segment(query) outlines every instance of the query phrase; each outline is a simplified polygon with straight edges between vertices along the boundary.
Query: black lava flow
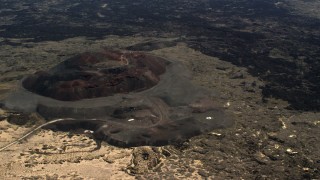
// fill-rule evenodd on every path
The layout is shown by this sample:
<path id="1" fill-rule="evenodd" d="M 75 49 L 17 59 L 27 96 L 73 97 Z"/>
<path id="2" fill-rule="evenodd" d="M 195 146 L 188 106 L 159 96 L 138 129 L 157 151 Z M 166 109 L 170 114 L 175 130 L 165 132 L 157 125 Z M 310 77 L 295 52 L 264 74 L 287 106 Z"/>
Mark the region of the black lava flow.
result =
<path id="1" fill-rule="evenodd" d="M 290 14 L 285 8 L 275 6 L 276 0 L 260 0 L 256 1 L 242 0 L 238 1 L 226 0 L 195 1 L 185 0 L 156 1 L 134 0 L 109 1 L 104 7 L 104 0 L 79 1 L 74 0 L 58 2 L 50 5 L 50 8 L 45 8 L 45 3 L 32 0 L 22 2 L 17 0 L 8 1 L 0 0 L 3 9 L 0 13 L 0 17 L 10 17 L 14 16 L 13 23 L 3 23 L 0 28 L 6 30 L 1 32 L 2 38 L 33 38 L 33 41 L 59 40 L 79 36 L 85 36 L 93 38 L 101 38 L 107 35 L 122 35 L 129 36 L 137 34 L 144 36 L 164 36 L 169 33 L 181 37 L 180 41 L 187 43 L 189 47 L 196 49 L 207 55 L 218 57 L 223 60 L 231 62 L 239 66 L 247 67 L 252 74 L 267 82 L 263 89 L 263 96 L 268 97 L 282 98 L 291 104 L 291 108 L 307 110 L 319 110 L 320 98 L 320 31 L 320 19 Z M 285 53 L 287 57 L 269 57 L 270 51 L 277 49 Z M 11 42 L 3 40 L 1 44 L 7 44 Z"/>

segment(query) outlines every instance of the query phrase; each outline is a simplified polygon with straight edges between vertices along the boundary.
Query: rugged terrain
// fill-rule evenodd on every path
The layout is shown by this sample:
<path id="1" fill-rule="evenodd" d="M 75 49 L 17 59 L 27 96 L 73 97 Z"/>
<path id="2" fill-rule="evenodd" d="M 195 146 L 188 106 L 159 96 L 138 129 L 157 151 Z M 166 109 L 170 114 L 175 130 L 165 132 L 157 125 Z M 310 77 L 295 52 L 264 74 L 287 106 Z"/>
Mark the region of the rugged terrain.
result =
<path id="1" fill-rule="evenodd" d="M 206 0 L 197 2 L 185 0 L 146 2 L 142 0 L 132 1 L 49 1 L 35 2 L 31 0 L 22 2 L 1 0 L 2 6 L 0 12 L 0 74 L 0 98 L 3 98 L 14 89 L 22 77 L 36 71 L 49 68 L 74 55 L 87 51 L 93 51 L 105 47 L 144 51 L 167 58 L 181 61 L 192 71 L 194 83 L 221 93 L 214 100 L 233 116 L 235 124 L 232 128 L 218 130 L 195 137 L 184 143 L 161 147 L 118 148 L 105 144 L 98 150 L 94 150 L 96 144 L 89 135 L 81 132 L 66 132 L 42 130 L 24 141 L 0 153 L 1 160 L 0 177 L 7 179 L 104 179 L 108 177 L 118 179 L 151 178 L 173 178 L 260 179 L 319 179 L 320 157 L 319 147 L 320 125 L 319 101 L 320 96 L 319 85 L 320 24 L 319 15 L 306 7 L 318 5 L 316 1 L 305 2 L 301 1 L 220 1 Z M 0 146 L 4 145 L 16 139 L 43 121 L 39 116 L 0 110 Z"/>

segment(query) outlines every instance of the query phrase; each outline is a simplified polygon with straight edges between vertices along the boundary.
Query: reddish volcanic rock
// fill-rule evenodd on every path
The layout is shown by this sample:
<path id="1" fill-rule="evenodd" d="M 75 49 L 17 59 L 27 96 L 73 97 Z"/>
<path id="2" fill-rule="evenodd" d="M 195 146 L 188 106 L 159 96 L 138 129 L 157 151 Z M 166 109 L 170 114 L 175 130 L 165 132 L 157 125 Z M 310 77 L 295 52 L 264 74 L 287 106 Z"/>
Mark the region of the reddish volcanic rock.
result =
<path id="1" fill-rule="evenodd" d="M 113 51 L 103 50 L 105 51 L 94 53 L 84 53 L 73 58 L 69 59 L 62 63 L 57 67 L 47 72 L 39 72 L 26 78 L 22 83 L 23 87 L 30 91 L 40 95 L 64 101 L 73 101 L 77 100 L 108 96 L 118 93 L 125 93 L 142 91 L 152 87 L 158 83 L 160 79 L 159 76 L 165 72 L 166 66 L 169 62 L 164 59 L 136 52 L 130 53 L 125 53 L 118 51 Z"/>

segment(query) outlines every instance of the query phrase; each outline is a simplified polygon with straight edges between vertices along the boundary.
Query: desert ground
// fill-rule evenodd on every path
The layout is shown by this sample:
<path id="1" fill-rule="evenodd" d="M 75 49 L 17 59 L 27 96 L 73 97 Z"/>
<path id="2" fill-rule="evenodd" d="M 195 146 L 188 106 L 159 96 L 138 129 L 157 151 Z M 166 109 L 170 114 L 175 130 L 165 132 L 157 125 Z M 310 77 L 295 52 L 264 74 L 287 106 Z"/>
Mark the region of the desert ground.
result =
<path id="1" fill-rule="evenodd" d="M 105 2 L 99 0 L 100 14 L 94 11 L 95 18 L 105 18 L 103 8 L 111 6 L 111 9 L 119 5 L 118 16 L 111 16 L 112 21 L 104 24 L 97 20 L 92 20 L 94 27 L 80 28 L 81 24 L 75 19 L 59 16 L 60 9 L 51 8 L 59 13 L 46 17 L 45 13 L 51 13 L 49 6 L 53 7 L 63 5 L 64 1 L 49 1 L 52 3 L 21 4 L 17 1 L 13 7 L 5 3 L 7 10 L 1 12 L 0 42 L 0 99 L 4 99 L 17 88 L 23 77 L 41 70 L 46 70 L 75 55 L 88 51 L 96 51 L 104 47 L 132 51 L 141 51 L 169 59 L 179 61 L 187 67 L 192 74 L 192 82 L 217 93 L 213 100 L 233 118 L 234 124 L 231 128 L 219 129 L 194 137 L 182 143 L 156 147 L 149 146 L 126 148 L 115 147 L 104 142 L 100 148 L 96 150 L 97 144 L 91 134 L 85 133 L 82 128 L 66 132 L 48 129 L 41 129 L 22 141 L 0 152 L 0 179 L 7 179 L 320 179 L 320 147 L 319 76 L 319 24 L 319 13 L 306 8 L 319 5 L 315 2 L 296 1 L 273 3 L 266 10 L 272 9 L 274 13 L 284 8 L 289 15 L 284 18 L 269 17 L 269 13 L 263 13 L 256 17 L 242 8 L 233 9 L 237 15 L 230 16 L 228 9 L 235 5 L 229 1 L 224 1 L 228 4 L 224 15 L 219 11 L 220 5 L 212 6 L 207 10 L 213 13 L 206 16 L 195 13 L 200 19 L 197 25 L 187 19 L 180 27 L 174 20 L 162 25 L 171 29 L 159 28 L 159 23 L 152 23 L 146 18 L 134 18 L 134 23 L 122 10 L 129 7 Z M 17 139 L 43 123 L 44 119 L 37 114 L 11 111 L 3 107 L 0 110 L 0 148 Z M 36 13 L 22 21 L 6 11 L 18 9 L 21 14 L 34 6 L 40 9 L 44 16 Z M 44 31 L 45 22 L 51 22 L 54 18 L 62 24 L 69 22 L 54 34 Z M 187 4 L 178 9 L 184 16 L 199 4 L 195 2 L 183 1 Z M 30 25 L 21 26 L 30 18 L 36 22 L 39 32 L 35 32 Z M 83 16 L 91 18 L 89 11 L 83 11 Z M 182 2 L 177 0 L 172 2 L 171 8 Z M 112 24 L 124 20 L 124 24 Z M 76 7 L 74 3 L 68 8 Z M 115 11 L 107 11 L 114 15 Z M 295 16 L 294 20 L 287 17 Z M 248 2 L 243 7 L 248 8 Z M 214 1 L 201 1 L 207 3 Z M 103 28 L 108 29 L 102 33 Z M 95 37 L 96 32 L 100 37 Z"/>

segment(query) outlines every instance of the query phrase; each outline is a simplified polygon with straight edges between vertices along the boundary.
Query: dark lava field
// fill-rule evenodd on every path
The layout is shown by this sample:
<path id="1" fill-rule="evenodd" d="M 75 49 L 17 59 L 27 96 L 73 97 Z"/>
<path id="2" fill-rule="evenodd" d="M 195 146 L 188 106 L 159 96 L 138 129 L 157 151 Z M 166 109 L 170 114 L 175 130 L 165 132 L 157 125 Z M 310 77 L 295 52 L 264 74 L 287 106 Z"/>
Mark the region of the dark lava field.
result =
<path id="1" fill-rule="evenodd" d="M 31 0 L 0 0 L 0 61 L 3 66 L 0 70 L 0 83 L 10 83 L 19 80 L 37 66 L 28 66 L 21 62 L 19 67 L 15 66 L 15 49 L 31 49 L 35 52 L 40 52 L 33 47 L 49 42 L 57 42 L 62 43 L 66 40 L 76 38 L 85 38 L 83 46 L 90 45 L 113 36 L 121 38 L 143 38 L 147 40 L 124 45 L 115 40 L 113 47 L 126 50 L 165 54 L 169 57 L 183 57 L 183 52 L 171 53 L 167 51 L 183 46 L 189 50 L 186 56 L 196 51 L 200 57 L 216 58 L 220 61 L 186 59 L 186 64 L 200 84 L 225 93 L 218 102 L 232 102 L 227 111 L 234 115 L 235 126 L 227 129 L 221 129 L 214 133 L 197 136 L 182 144 L 174 145 L 171 155 L 166 155 L 167 162 L 175 160 L 173 164 L 168 163 L 155 170 L 147 165 L 148 172 L 140 169 L 131 172 L 129 177 L 140 178 L 175 178 L 192 178 L 191 174 L 195 172 L 194 168 L 182 167 L 185 159 L 199 160 L 203 166 L 197 172 L 200 178 L 217 179 L 319 179 L 320 155 L 320 129 L 320 17 L 317 13 L 320 2 L 297 0 L 292 1 L 282 0 L 124 0 L 45 0 L 41 1 Z M 61 61 L 77 53 L 67 50 L 55 52 Z M 27 176 L 32 179 L 59 178 L 70 177 L 50 174 L 40 175 Z M 10 112 L 2 114 L 0 121 L 4 122 L 6 117 L 10 117 Z M 12 71 L 20 72 L 18 76 L 6 76 Z M 10 168 L 3 172 L 5 177 L 10 177 Z M 47 65 L 53 67 L 48 60 Z M 82 46 L 78 44 L 74 49 Z"/>

